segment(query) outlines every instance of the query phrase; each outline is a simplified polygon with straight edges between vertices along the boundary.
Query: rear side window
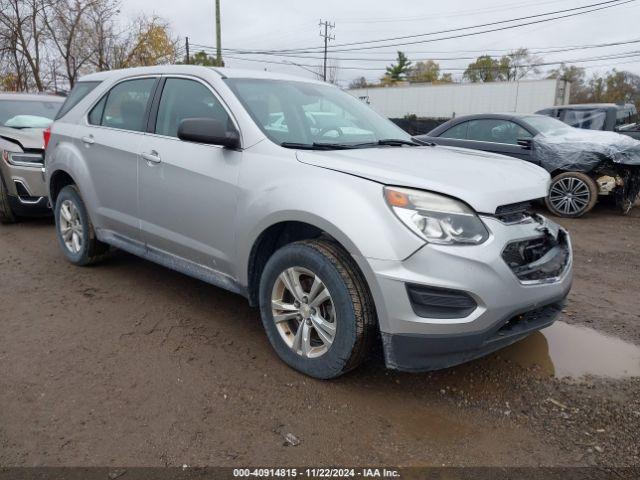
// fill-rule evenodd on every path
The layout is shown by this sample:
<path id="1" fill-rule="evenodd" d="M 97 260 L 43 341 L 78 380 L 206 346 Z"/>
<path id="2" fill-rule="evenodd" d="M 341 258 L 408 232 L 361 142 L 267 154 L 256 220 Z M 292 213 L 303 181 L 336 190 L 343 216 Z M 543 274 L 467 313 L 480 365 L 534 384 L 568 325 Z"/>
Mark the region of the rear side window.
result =
<path id="1" fill-rule="evenodd" d="M 178 128 L 181 121 L 188 118 L 208 118 L 221 121 L 226 127 L 229 123 L 229 117 L 225 109 L 211 91 L 202 84 L 194 80 L 170 78 L 166 80 L 159 106 L 156 124 L 155 133 L 166 136 L 177 137 Z"/>
<path id="2" fill-rule="evenodd" d="M 145 122 L 147 106 L 156 80 L 155 78 L 145 78 L 125 81 L 114 86 L 94 107 L 89 114 L 89 124 L 140 132 L 145 130 Z"/>
<path id="3" fill-rule="evenodd" d="M 101 83 L 98 81 L 84 81 L 76 83 L 76 84 L 71 91 L 57 114 L 55 118 L 57 120 L 61 118 L 65 115 Z"/>
<path id="4" fill-rule="evenodd" d="M 449 129 L 439 136 L 442 138 L 455 139 L 461 139 L 463 140 L 467 138 L 467 133 L 469 122 L 463 122 Z"/>

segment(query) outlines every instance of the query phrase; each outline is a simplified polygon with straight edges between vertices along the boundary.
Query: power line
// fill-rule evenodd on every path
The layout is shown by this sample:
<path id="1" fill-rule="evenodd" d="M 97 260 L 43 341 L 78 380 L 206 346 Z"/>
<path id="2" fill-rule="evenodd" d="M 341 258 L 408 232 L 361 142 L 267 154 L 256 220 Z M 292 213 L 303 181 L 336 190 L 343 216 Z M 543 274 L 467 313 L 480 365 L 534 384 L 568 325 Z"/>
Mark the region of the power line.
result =
<path id="1" fill-rule="evenodd" d="M 411 45 L 468 37 L 512 29 L 581 15 L 611 8 L 635 2 L 637 0 L 609 0 L 588 5 L 539 14 L 471 26 L 412 35 L 365 41 L 337 44 L 332 47 L 331 52 L 345 52 Z M 497 28 L 432 39 L 425 39 L 408 42 L 393 43 L 381 45 L 365 45 L 367 44 L 409 39 L 443 34 L 481 28 L 554 15 L 567 12 L 567 15 L 561 15 Z M 304 48 L 275 50 L 265 50 L 261 53 L 319 53 L 317 46 Z M 234 53 L 241 53 L 242 49 L 235 49 Z M 339 48 L 342 47 L 353 47 L 358 46 L 357 48 Z"/>
<path id="2" fill-rule="evenodd" d="M 547 50 L 531 50 L 527 49 L 530 55 L 536 55 L 560 53 L 571 51 L 627 45 L 640 43 L 640 39 L 632 39 L 623 41 L 579 46 L 551 47 Z M 250 52 L 235 52 L 230 50 L 232 54 L 241 55 L 259 55 L 306 59 L 311 60 L 322 60 L 325 57 L 309 55 L 301 55 L 285 53 L 266 53 L 258 51 Z M 397 59 L 394 57 L 383 58 L 345 57 L 328 57 L 329 60 L 340 61 L 349 61 L 384 62 L 392 62 Z M 457 57 L 431 57 L 420 59 L 413 59 L 417 62 L 430 60 L 437 61 L 470 60 L 475 60 L 478 56 L 461 56 Z M 482 50 L 478 50 L 477 52 L 492 58 L 499 58 L 504 55 L 494 55 L 486 53 Z M 192 44 L 190 45 L 209 50 L 214 49 L 213 47 L 202 45 Z M 503 50 L 506 52 L 512 52 L 518 49 Z"/>
<path id="3" fill-rule="evenodd" d="M 640 49 L 636 51 L 586 58 L 548 62 L 541 62 L 519 65 L 520 68 L 529 67 L 536 67 L 566 64 L 586 63 L 595 61 L 606 60 L 631 58 L 640 57 Z M 227 55 L 227 58 L 243 61 L 271 64 L 292 65 L 292 63 L 287 61 L 265 60 Z M 339 67 L 344 70 L 377 71 L 384 71 L 385 67 Z M 445 68 L 440 70 L 446 72 L 459 72 L 469 70 L 475 70 L 480 68 L 474 67 L 467 67 L 465 68 Z M 296 66 L 303 67 L 317 68 L 317 65 L 303 64 L 295 64 Z"/>
<path id="4" fill-rule="evenodd" d="M 477 57 L 458 57 L 436 58 L 431 55 L 452 54 L 459 54 L 478 53 L 495 57 L 501 56 L 502 53 L 507 53 L 516 50 L 516 48 L 505 48 L 503 49 L 491 48 L 485 49 L 459 49 L 443 51 L 403 51 L 407 56 L 418 55 L 429 55 L 428 59 L 437 60 L 470 59 Z M 551 54 L 559 52 L 605 47 L 631 44 L 640 42 L 640 38 L 626 40 L 621 40 L 616 42 L 595 44 L 572 45 L 535 47 L 527 47 L 530 54 Z M 294 58 L 312 58 L 317 59 L 321 58 L 308 55 L 301 55 L 286 53 L 267 53 L 261 50 L 239 50 L 231 48 L 225 48 L 224 51 L 228 51 L 235 54 L 261 54 L 279 56 L 284 56 Z M 383 55 L 387 53 L 394 56 L 383 59 L 386 61 L 393 61 L 397 52 L 396 50 L 389 52 L 374 52 L 364 51 L 357 53 L 360 55 Z M 338 60 L 384 61 L 382 59 L 352 57 L 331 57 L 329 59 Z M 209 50 L 216 48 L 208 45 L 190 43 L 192 46 Z M 502 52 L 499 54 L 493 54 L 493 52 Z"/>
<path id="5" fill-rule="evenodd" d="M 433 14 L 418 16 L 387 18 L 358 19 L 338 18 L 338 22 L 342 24 L 365 24 L 386 23 L 411 22 L 447 18 L 451 18 L 488 13 L 493 13 L 519 7 L 537 6 L 554 3 L 556 4 L 560 1 L 568 2 L 572 0 L 546 0 L 548 1 L 528 2 L 520 2 L 500 5 L 488 8 L 472 10 L 467 9 L 445 14 Z"/>

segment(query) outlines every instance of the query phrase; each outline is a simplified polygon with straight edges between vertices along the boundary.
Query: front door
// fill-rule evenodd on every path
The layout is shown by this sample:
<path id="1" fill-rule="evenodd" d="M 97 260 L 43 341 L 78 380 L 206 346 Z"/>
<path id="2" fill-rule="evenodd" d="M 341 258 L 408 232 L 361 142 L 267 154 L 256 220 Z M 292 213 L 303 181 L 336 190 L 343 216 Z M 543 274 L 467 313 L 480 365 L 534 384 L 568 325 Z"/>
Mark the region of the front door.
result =
<path id="1" fill-rule="evenodd" d="M 179 123 L 186 118 L 212 118 L 226 123 L 231 121 L 227 112 L 209 86 L 195 79 L 181 78 L 165 78 L 157 108 L 157 116 L 154 112 L 151 119 L 156 118 L 140 150 L 139 183 L 139 200 L 142 236 L 145 242 L 151 249 L 190 261 L 224 274 L 231 274 L 232 255 L 235 250 L 234 232 L 237 192 L 237 180 L 242 153 L 216 146 L 181 141 L 177 136 Z"/>

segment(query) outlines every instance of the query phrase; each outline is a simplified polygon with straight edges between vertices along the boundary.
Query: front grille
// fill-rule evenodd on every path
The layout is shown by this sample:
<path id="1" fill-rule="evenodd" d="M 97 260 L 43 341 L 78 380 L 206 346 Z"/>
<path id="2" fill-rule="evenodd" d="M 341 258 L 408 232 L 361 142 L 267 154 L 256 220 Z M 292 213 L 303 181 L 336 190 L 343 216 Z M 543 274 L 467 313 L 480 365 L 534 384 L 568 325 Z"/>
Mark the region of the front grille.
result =
<path id="1" fill-rule="evenodd" d="M 569 261 L 570 255 L 568 241 L 565 231 L 560 230 L 556 236 L 546 231 L 543 236 L 538 238 L 514 242 L 507 245 L 502 254 L 504 260 L 521 282 L 532 282 L 553 279 L 562 275 Z"/>
<path id="2" fill-rule="evenodd" d="M 555 320 L 563 308 L 564 301 L 555 303 L 532 310 L 512 317 L 503 325 L 499 328 L 496 332 L 487 342 L 503 339 L 501 338 L 517 335 L 522 332 L 531 331 L 532 329 L 544 327 Z"/>

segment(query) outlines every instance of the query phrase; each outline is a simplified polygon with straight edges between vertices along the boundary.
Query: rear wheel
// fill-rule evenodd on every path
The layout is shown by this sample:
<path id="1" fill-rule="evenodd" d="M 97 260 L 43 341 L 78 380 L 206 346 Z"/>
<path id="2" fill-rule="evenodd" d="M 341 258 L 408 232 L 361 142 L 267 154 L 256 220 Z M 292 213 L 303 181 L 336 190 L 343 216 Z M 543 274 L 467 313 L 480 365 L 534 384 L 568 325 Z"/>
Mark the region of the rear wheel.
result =
<path id="1" fill-rule="evenodd" d="M 260 304 L 262 321 L 272 346 L 283 361 L 292 367 L 310 376 L 322 379 L 335 378 L 358 366 L 371 351 L 376 337 L 376 317 L 373 303 L 365 283 L 351 256 L 337 244 L 323 240 L 310 240 L 290 244 L 277 251 L 267 262 L 260 282 Z"/>
<path id="2" fill-rule="evenodd" d="M 55 212 L 56 233 L 61 247 L 67 259 L 75 265 L 84 266 L 102 260 L 109 251 L 109 246 L 97 240 L 93 226 L 89 218 L 83 201 L 77 189 L 73 184 L 63 188 L 56 199 Z"/>
<path id="3" fill-rule="evenodd" d="M 580 172 L 565 172 L 554 177 L 552 181 L 549 194 L 545 201 L 547 208 L 554 214 L 558 216 L 572 218 L 581 217 L 592 209 L 597 202 L 598 190 L 597 184 L 592 178 L 585 174 Z"/>
<path id="4" fill-rule="evenodd" d="M 8 195 L 8 191 L 5 184 L 4 179 L 0 173 L 0 223 L 5 224 L 15 223 L 17 219 L 12 210 L 9 201 Z"/>

